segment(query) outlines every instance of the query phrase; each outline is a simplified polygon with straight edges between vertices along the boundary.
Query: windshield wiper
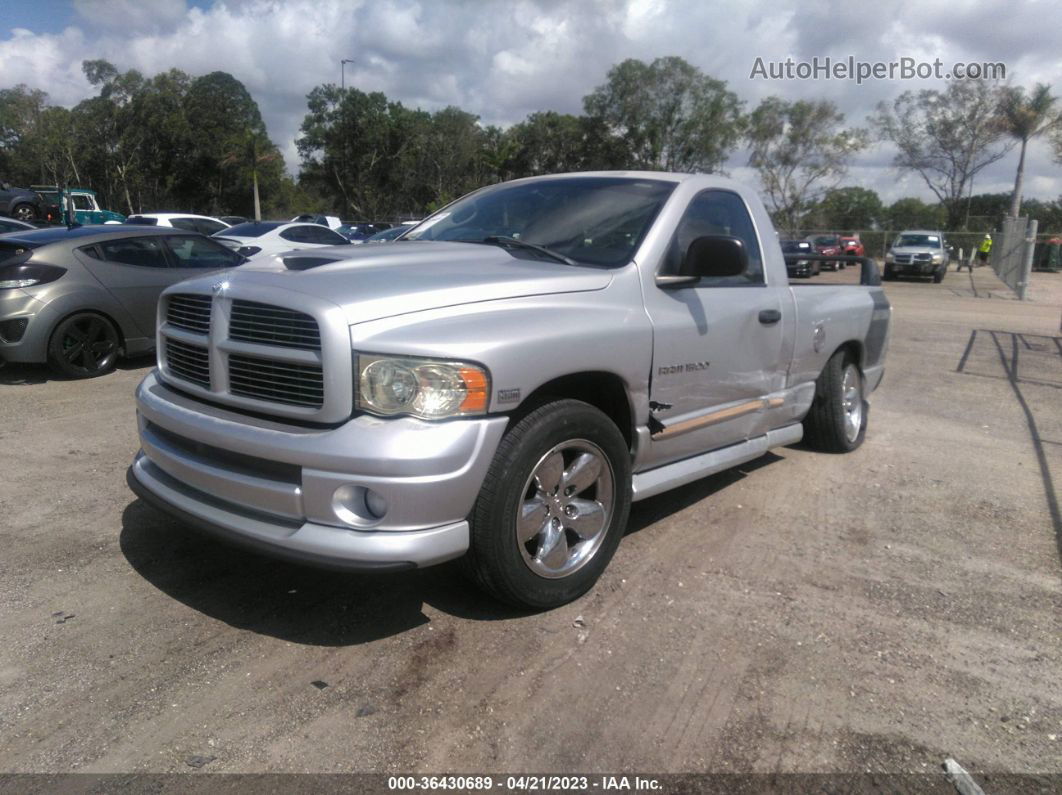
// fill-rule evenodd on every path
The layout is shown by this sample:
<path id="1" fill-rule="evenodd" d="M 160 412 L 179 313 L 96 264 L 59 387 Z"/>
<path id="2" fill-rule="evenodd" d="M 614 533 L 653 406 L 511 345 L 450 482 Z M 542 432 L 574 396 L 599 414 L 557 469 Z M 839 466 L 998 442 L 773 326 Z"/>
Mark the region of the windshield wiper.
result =
<path id="1" fill-rule="evenodd" d="M 579 265 L 576 261 L 560 253 L 543 246 L 525 241 L 517 238 L 506 236 L 489 236 L 478 242 L 495 245 L 505 248 L 507 247 L 524 249 L 537 252 L 557 261 L 570 265 Z"/>

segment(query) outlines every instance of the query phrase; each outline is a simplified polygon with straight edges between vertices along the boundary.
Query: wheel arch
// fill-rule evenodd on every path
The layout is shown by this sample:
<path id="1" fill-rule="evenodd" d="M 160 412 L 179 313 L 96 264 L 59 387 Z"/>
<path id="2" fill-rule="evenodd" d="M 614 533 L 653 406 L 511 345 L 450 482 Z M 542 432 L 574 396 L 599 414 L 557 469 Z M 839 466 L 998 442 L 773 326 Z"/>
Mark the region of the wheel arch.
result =
<path id="1" fill-rule="evenodd" d="M 582 401 L 597 408 L 614 422 L 622 434 L 629 449 L 633 449 L 635 438 L 634 419 L 635 415 L 629 390 L 624 380 L 615 373 L 607 371 L 581 371 L 556 377 L 536 387 L 510 414 L 512 424 L 544 404 L 561 399 L 573 399 Z"/>

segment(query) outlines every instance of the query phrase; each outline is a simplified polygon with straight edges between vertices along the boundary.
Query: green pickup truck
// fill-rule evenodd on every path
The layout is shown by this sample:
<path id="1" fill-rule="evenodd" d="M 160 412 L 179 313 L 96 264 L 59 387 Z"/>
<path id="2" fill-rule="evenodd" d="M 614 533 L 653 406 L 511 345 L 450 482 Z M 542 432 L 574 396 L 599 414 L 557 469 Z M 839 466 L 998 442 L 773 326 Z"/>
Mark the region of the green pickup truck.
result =
<path id="1" fill-rule="evenodd" d="M 68 188 L 64 191 L 56 186 L 30 186 L 42 196 L 48 209 L 49 220 L 69 223 L 66 214 L 66 201 L 67 195 L 72 200 L 74 208 L 74 222 L 85 225 L 125 222 L 125 215 L 104 209 L 99 206 L 95 191 L 82 188 Z"/>

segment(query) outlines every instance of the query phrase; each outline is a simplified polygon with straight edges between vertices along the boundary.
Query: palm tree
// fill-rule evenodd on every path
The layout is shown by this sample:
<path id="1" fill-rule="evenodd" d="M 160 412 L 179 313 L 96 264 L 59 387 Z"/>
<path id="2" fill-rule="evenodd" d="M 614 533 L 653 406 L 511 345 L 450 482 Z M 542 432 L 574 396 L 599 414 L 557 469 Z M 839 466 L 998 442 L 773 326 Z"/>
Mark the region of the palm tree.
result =
<path id="1" fill-rule="evenodd" d="M 252 178 L 253 189 L 254 217 L 256 221 L 261 220 L 261 210 L 258 181 L 258 170 L 261 165 L 280 158 L 280 154 L 272 143 L 261 131 L 248 131 L 233 143 L 229 152 L 221 161 L 222 166 L 235 165 L 249 172 Z"/>
<path id="2" fill-rule="evenodd" d="M 1010 217 L 1017 217 L 1020 211 L 1026 151 L 1029 140 L 1052 128 L 1058 126 L 1062 118 L 1054 109 L 1058 99 L 1050 94 L 1050 85 L 1038 83 L 1027 98 L 1023 87 L 1008 87 L 1004 89 L 999 108 L 1000 123 L 1004 133 L 1020 142 L 1020 155 L 1010 209 Z"/>

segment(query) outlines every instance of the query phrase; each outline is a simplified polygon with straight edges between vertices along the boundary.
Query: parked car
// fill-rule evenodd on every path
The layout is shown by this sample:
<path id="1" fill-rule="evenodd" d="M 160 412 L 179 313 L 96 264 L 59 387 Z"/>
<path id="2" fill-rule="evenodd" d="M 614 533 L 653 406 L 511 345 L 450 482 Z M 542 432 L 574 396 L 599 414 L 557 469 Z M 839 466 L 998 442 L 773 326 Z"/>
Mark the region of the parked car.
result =
<path id="1" fill-rule="evenodd" d="M 46 219 L 45 199 L 37 191 L 15 187 L 6 182 L 0 182 L 0 214 L 25 222 L 29 222 Z"/>
<path id="2" fill-rule="evenodd" d="M 411 226 L 401 224 L 376 233 L 370 236 L 363 241 L 366 243 L 380 243 L 393 241 L 402 234 L 410 230 Z"/>
<path id="3" fill-rule="evenodd" d="M 214 234 L 213 238 L 235 250 L 245 257 L 251 257 L 261 254 L 275 254 L 290 250 L 323 246 L 350 245 L 350 241 L 336 232 L 317 224 L 301 223 L 293 223 L 281 221 L 262 221 L 239 224 Z"/>
<path id="4" fill-rule="evenodd" d="M 321 225 L 331 229 L 336 230 L 343 225 L 340 219 L 335 216 L 320 214 L 301 214 L 290 220 L 291 222 L 310 223 Z"/>
<path id="5" fill-rule="evenodd" d="M 865 256 L 865 248 L 858 236 L 840 236 L 839 240 L 842 248 L 842 253 L 846 256 L 856 256 L 861 257 Z"/>
<path id="6" fill-rule="evenodd" d="M 141 447 L 128 479 L 139 496 L 184 521 L 275 555 L 320 565 L 373 570 L 409 569 L 463 556 L 479 583 L 501 600 L 538 608 L 562 605 L 592 588 L 624 536 L 630 504 L 749 460 L 805 437 L 817 449 L 844 453 L 860 446 L 867 428 L 867 396 L 881 381 L 891 312 L 873 261 L 863 260 L 862 284 L 791 287 L 770 218 L 754 190 L 713 175 L 606 172 L 533 178 L 494 185 L 460 199 L 407 233 L 408 243 L 306 252 L 254 262 L 233 271 L 220 290 L 215 277 L 196 279 L 166 290 L 161 300 L 159 366 L 136 389 Z"/>
<path id="7" fill-rule="evenodd" d="M 839 235 L 814 235 L 807 238 L 814 249 L 815 253 L 823 255 L 834 255 L 843 256 L 844 252 Z M 828 261 L 824 263 L 831 270 L 836 271 L 844 268 L 846 264 L 842 261 Z"/>
<path id="8" fill-rule="evenodd" d="M 155 344 L 157 299 L 164 288 L 182 280 L 242 264 L 246 259 L 216 242 L 201 235 L 168 228 L 120 226 L 53 227 L 0 236 L 0 362 L 48 362 L 59 374 L 76 378 L 95 376 L 109 371 L 120 357 L 151 351 Z M 171 354 L 177 357 L 181 343 L 175 340 Z"/>
<path id="9" fill-rule="evenodd" d="M 129 216 L 125 223 L 177 228 L 196 232 L 209 236 L 229 228 L 230 224 L 212 217 L 186 213 L 142 213 Z"/>
<path id="10" fill-rule="evenodd" d="M 939 231 L 919 230 L 907 230 L 900 233 L 891 245 L 885 256 L 884 279 L 893 280 L 900 276 L 915 276 L 925 278 L 931 278 L 934 283 L 941 283 L 947 271 L 949 253 L 946 248 L 943 234 Z"/>
<path id="11" fill-rule="evenodd" d="M 818 275 L 821 271 L 821 262 L 817 260 L 801 259 L 799 255 L 804 254 L 810 255 L 815 253 L 810 242 L 800 240 L 780 240 L 782 252 L 785 256 L 785 263 L 788 275 L 792 277 L 808 278 Z"/>
<path id="12" fill-rule="evenodd" d="M 36 230 L 38 227 L 33 224 L 6 217 L 0 217 L 0 234 L 5 234 L 13 232 L 28 231 Z"/>
<path id="13" fill-rule="evenodd" d="M 66 197 L 70 197 L 74 206 L 74 222 L 84 225 L 103 224 L 115 224 L 124 222 L 125 216 L 120 213 L 104 209 L 99 205 L 96 192 L 85 188 L 69 188 L 64 191 L 56 186 L 31 186 L 39 192 L 50 209 L 49 220 L 67 223 Z"/>

